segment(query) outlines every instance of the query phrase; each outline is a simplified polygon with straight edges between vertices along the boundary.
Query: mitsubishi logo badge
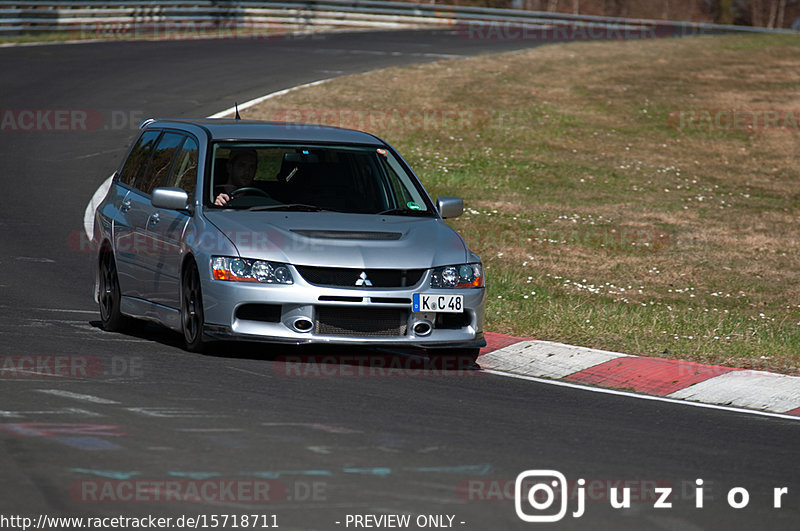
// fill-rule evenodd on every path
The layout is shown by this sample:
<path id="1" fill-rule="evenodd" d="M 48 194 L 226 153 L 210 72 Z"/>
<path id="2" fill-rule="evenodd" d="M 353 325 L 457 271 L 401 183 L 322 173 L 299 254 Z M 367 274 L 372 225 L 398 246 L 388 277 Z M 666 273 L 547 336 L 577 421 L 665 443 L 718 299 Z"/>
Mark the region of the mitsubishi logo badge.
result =
<path id="1" fill-rule="evenodd" d="M 371 281 L 367 278 L 367 275 L 365 271 L 362 271 L 358 279 L 355 284 L 355 286 L 364 286 L 371 287 L 372 285 Z"/>

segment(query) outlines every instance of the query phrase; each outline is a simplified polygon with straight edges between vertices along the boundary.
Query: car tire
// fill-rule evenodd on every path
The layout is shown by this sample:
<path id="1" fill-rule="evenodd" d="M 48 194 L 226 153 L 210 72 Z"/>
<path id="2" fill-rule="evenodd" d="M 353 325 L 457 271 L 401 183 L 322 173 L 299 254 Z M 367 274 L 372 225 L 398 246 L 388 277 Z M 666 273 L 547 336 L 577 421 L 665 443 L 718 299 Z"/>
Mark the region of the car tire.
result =
<path id="1" fill-rule="evenodd" d="M 195 352 L 204 352 L 206 345 L 203 335 L 204 319 L 202 296 L 202 291 L 199 273 L 195 263 L 191 262 L 185 269 L 182 277 L 181 288 L 181 322 L 186 351 Z"/>
<path id="2" fill-rule="evenodd" d="M 102 325 L 104 330 L 111 332 L 116 332 L 121 331 L 126 328 L 127 318 L 121 313 L 120 306 L 121 295 L 116 267 L 114 258 L 112 252 L 105 252 L 101 254 L 99 272 L 99 289 L 98 298 Z"/>

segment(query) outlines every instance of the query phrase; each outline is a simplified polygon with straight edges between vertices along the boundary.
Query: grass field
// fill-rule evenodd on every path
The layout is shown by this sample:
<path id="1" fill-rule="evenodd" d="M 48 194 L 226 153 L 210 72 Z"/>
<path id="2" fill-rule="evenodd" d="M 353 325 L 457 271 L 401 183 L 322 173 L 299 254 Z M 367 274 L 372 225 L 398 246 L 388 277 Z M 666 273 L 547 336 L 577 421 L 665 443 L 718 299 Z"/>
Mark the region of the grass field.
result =
<path id="1" fill-rule="evenodd" d="M 250 118 L 310 121 L 368 130 L 391 142 L 404 155 L 433 195 L 459 195 L 468 206 L 465 215 L 451 222 L 482 257 L 487 268 L 488 330 L 630 353 L 800 374 L 800 200 L 797 158 L 800 141 L 800 36 L 726 36 L 644 41 L 557 44 L 514 53 L 390 69 L 342 78 L 268 101 L 244 113 Z"/>

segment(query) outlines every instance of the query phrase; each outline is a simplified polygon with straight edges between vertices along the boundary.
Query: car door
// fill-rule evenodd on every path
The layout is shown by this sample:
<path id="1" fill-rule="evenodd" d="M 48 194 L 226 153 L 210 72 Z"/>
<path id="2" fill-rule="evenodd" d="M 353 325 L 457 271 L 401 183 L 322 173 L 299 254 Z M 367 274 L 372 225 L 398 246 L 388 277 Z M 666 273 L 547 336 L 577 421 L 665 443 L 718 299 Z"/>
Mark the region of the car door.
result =
<path id="1" fill-rule="evenodd" d="M 153 206 L 150 200 L 153 189 L 166 183 L 176 156 L 185 140 L 185 134 L 175 131 L 163 131 L 157 142 L 148 167 L 136 189 L 133 193 L 131 211 L 136 210 L 136 218 L 133 230 L 133 238 L 137 248 L 136 258 L 138 267 L 137 274 L 141 274 L 141 298 L 153 302 L 155 298 L 155 279 L 159 272 L 161 255 L 159 248 L 159 234 L 166 229 L 166 225 L 161 224 L 161 212 Z"/>
<path id="2" fill-rule="evenodd" d="M 145 224 L 150 214 L 150 210 L 137 186 L 148 169 L 157 140 L 161 134 L 161 130 L 147 130 L 142 133 L 129 154 L 112 187 L 115 195 L 113 202 L 114 213 L 113 240 L 120 290 L 122 296 L 141 298 L 144 292 L 143 280 L 146 276 L 141 255 L 144 251 L 143 242 L 136 237 L 136 228 Z"/>
<path id="3" fill-rule="evenodd" d="M 164 209 L 155 209 L 148 226 L 157 256 L 155 267 L 154 282 L 152 300 L 161 305 L 178 309 L 180 305 L 180 278 L 183 254 L 182 249 L 182 240 L 187 225 L 191 219 L 190 212 Z M 198 141 L 191 136 L 187 136 L 175 160 L 165 186 L 180 188 L 187 192 L 191 204 L 197 186 L 198 166 Z"/>

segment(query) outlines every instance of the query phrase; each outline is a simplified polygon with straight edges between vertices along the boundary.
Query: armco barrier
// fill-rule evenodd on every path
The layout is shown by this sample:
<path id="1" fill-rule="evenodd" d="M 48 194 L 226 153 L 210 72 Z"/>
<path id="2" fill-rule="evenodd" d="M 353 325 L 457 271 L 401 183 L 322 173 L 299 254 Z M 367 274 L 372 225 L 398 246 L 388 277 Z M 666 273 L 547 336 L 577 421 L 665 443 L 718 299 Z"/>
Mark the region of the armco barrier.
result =
<path id="1" fill-rule="evenodd" d="M 579 28 L 589 31 L 599 28 L 606 32 L 637 32 L 650 31 L 660 36 L 676 36 L 709 33 L 747 32 L 752 33 L 796 33 L 790 30 L 653 20 L 640 20 L 534 11 L 365 0 L 286 0 L 278 2 L 233 1 L 130 1 L 102 2 L 93 0 L 73 1 L 0 1 L 0 35 L 17 35 L 26 33 L 95 31 L 102 36 L 104 30 L 109 33 L 163 32 L 165 27 L 179 32 L 181 28 L 194 28 L 199 32 L 221 30 L 235 31 L 288 30 L 319 28 L 438 28 L 459 26 L 463 33 L 465 27 L 473 29 L 485 26 L 500 28 L 502 32 L 518 34 L 517 28 L 541 30 L 551 28 Z"/>

